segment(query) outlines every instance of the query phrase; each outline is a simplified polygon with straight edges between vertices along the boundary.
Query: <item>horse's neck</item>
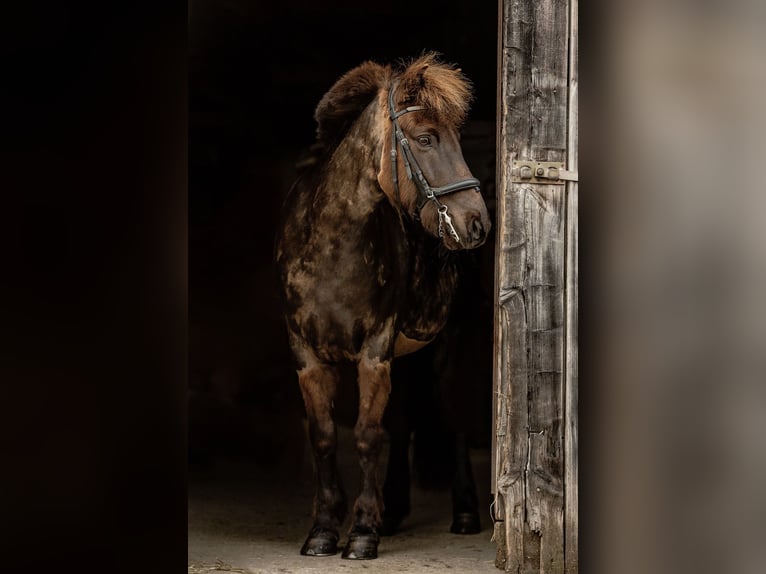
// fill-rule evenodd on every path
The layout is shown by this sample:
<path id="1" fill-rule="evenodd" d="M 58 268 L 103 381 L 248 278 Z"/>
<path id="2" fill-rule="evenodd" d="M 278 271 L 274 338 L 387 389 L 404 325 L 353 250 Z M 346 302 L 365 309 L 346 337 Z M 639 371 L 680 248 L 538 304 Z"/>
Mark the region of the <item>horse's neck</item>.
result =
<path id="1" fill-rule="evenodd" d="M 410 258 L 415 262 L 419 263 L 416 265 L 421 273 L 427 273 L 434 276 L 438 276 L 445 268 L 453 265 L 454 261 L 452 254 L 443 248 L 441 240 L 434 237 L 427 232 L 418 221 L 408 220 L 405 227 L 410 249 Z"/>
<path id="2" fill-rule="evenodd" d="M 380 167 L 382 136 L 381 120 L 377 104 L 373 102 L 357 119 L 332 154 L 327 163 L 322 181 L 316 193 L 315 202 L 319 208 L 322 217 L 338 223 L 346 222 L 356 224 L 365 221 L 374 211 L 378 203 L 384 199 L 384 195 L 377 182 L 377 173 Z"/>
<path id="3" fill-rule="evenodd" d="M 425 341 L 433 339 L 443 327 L 447 320 L 451 303 L 457 286 L 457 277 L 455 270 L 453 255 L 444 251 L 440 246 L 439 240 L 429 235 L 418 222 L 409 220 L 405 224 L 408 250 L 406 279 L 401 304 L 397 311 L 397 329 L 410 339 Z"/>

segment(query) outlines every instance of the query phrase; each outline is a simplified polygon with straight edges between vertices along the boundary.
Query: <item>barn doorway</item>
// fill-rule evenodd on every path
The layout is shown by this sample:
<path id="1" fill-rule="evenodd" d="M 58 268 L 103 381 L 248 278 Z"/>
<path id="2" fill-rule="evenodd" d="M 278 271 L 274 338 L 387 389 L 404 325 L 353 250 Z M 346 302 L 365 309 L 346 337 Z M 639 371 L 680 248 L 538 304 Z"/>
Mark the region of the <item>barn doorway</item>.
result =
<path id="1" fill-rule="evenodd" d="M 474 84 L 476 99 L 461 141 L 466 161 L 482 184 L 485 201 L 493 211 L 496 167 L 497 7 L 491 3 L 390 1 L 386 3 L 337 0 L 319 3 L 295 0 L 262 2 L 197 0 L 189 4 L 190 84 L 189 220 L 190 380 L 189 429 L 189 572 L 230 571 L 255 572 L 339 571 L 350 566 L 339 558 L 303 558 L 297 553 L 311 523 L 312 469 L 305 440 L 303 408 L 290 358 L 274 285 L 272 258 L 274 226 L 281 203 L 314 139 L 313 111 L 320 98 L 339 76 L 367 59 L 390 63 L 431 49 L 442 53 L 445 60 L 458 63 Z M 475 313 L 478 347 L 475 392 L 469 395 L 471 417 L 460 448 L 468 448 L 479 500 L 481 531 L 475 535 L 450 534 L 452 515 L 446 451 L 440 451 L 440 434 L 425 438 L 415 471 L 410 514 L 396 536 L 384 538 L 374 567 L 380 571 L 424 572 L 447 569 L 474 572 L 496 572 L 491 507 L 493 311 L 494 238 L 490 238 L 480 255 L 485 300 Z M 359 468 L 348 426 L 340 428 L 339 464 L 350 496 L 354 496 Z M 441 421 L 437 412 L 420 410 L 422 429 L 438 429 Z"/>

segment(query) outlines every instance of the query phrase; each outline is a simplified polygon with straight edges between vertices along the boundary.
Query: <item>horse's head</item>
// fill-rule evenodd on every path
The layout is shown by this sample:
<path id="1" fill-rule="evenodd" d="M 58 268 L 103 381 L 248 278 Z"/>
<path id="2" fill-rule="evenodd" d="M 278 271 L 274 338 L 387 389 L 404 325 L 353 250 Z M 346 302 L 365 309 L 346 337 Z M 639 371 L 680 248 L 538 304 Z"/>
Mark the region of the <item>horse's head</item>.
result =
<path id="1" fill-rule="evenodd" d="M 378 182 L 392 205 L 419 220 L 424 228 L 435 237 L 440 237 L 446 247 L 453 250 L 474 248 L 483 244 L 491 227 L 489 215 L 479 189 L 479 181 L 474 179 L 464 159 L 460 145 L 459 130 L 471 102 L 471 85 L 459 70 L 439 62 L 434 55 L 428 54 L 414 61 L 401 72 L 392 76 L 390 84 L 379 97 L 379 105 L 385 109 L 386 124 Z"/>

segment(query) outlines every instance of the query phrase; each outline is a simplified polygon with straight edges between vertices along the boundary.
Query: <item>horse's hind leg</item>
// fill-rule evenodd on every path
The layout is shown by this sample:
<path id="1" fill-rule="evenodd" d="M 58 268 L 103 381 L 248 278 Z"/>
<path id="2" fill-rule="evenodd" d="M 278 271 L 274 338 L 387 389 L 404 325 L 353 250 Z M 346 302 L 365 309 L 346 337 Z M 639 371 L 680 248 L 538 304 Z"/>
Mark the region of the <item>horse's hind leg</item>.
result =
<path id="1" fill-rule="evenodd" d="M 309 435 L 314 457 L 316 472 L 316 493 L 314 505 L 314 524 L 301 550 L 301 554 L 311 556 L 323 556 L 336 554 L 340 527 L 346 515 L 346 502 L 336 465 L 336 451 L 337 439 L 336 428 L 332 415 L 332 403 L 336 388 L 338 375 L 333 367 L 321 364 L 303 368 L 298 374 L 309 423 Z"/>
<path id="2" fill-rule="evenodd" d="M 379 530 L 382 524 L 383 499 L 377 476 L 377 468 L 383 440 L 383 429 L 381 423 L 391 388 L 390 375 L 390 361 L 383 362 L 363 359 L 358 366 L 359 392 L 359 415 L 355 430 L 355 437 L 362 473 L 362 488 L 354 506 L 354 516 L 348 542 L 341 557 L 352 559 L 376 559 L 379 539 Z"/>
<path id="3" fill-rule="evenodd" d="M 449 531 L 456 534 L 475 534 L 480 532 L 481 528 L 478 507 L 478 498 L 476 486 L 473 476 L 466 434 L 461 432 L 456 434 L 456 460 L 457 464 L 456 473 L 453 480 L 452 491 L 453 521 Z"/>
<path id="4" fill-rule="evenodd" d="M 390 441 L 388 462 L 385 482 L 383 488 L 383 493 L 385 508 L 383 515 L 383 521 L 380 534 L 384 536 L 389 536 L 396 533 L 401 523 L 410 512 L 410 464 L 409 457 L 410 433 L 400 428 L 393 431 L 389 430 Z"/>

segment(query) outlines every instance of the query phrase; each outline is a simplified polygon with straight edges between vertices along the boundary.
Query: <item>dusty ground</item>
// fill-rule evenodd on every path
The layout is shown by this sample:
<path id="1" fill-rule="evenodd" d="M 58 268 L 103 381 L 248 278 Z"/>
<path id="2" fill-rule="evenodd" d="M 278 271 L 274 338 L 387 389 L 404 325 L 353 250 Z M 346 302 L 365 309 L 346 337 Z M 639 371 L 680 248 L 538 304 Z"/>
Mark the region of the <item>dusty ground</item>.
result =
<path id="1" fill-rule="evenodd" d="M 264 574 L 283 573 L 381 572 L 431 573 L 445 571 L 496 574 L 501 571 L 494 567 L 495 552 L 489 515 L 489 452 L 479 451 L 472 454 L 482 508 L 482 532 L 475 535 L 453 535 L 448 532 L 451 519 L 450 491 L 437 492 L 412 489 L 412 513 L 396 536 L 383 538 L 379 548 L 379 559 L 371 561 L 349 561 L 336 557 L 300 557 L 299 550 L 311 524 L 311 510 L 313 479 L 308 453 L 285 456 L 277 466 L 268 469 L 245 463 L 219 463 L 206 471 L 190 471 L 188 514 L 189 518 L 188 533 L 189 574 L 222 571 Z M 341 429 L 339 463 L 347 490 L 351 495 L 358 487 L 358 464 L 352 449 L 349 431 Z"/>

